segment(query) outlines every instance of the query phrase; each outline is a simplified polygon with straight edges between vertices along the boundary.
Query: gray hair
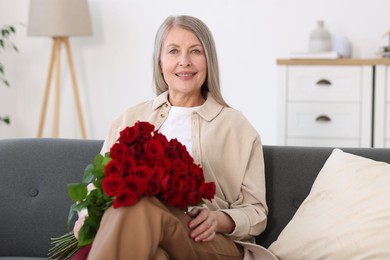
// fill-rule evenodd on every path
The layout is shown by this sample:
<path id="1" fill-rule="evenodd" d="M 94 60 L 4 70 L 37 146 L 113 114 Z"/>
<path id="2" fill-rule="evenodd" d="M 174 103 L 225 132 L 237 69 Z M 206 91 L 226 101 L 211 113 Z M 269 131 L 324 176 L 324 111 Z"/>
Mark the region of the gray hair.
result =
<path id="1" fill-rule="evenodd" d="M 215 44 L 213 37 L 206 24 L 196 17 L 182 15 L 180 16 L 169 16 L 160 26 L 156 34 L 153 55 L 153 81 L 156 94 L 158 95 L 168 90 L 168 86 L 163 77 L 160 64 L 160 58 L 162 43 L 166 37 L 170 29 L 174 27 L 182 28 L 191 32 L 199 39 L 205 51 L 205 56 L 207 64 L 207 76 L 205 81 L 201 88 L 201 92 L 205 99 L 209 93 L 218 103 L 227 107 L 230 107 L 225 101 L 222 96 L 220 88 L 219 73 L 219 69 Z"/>

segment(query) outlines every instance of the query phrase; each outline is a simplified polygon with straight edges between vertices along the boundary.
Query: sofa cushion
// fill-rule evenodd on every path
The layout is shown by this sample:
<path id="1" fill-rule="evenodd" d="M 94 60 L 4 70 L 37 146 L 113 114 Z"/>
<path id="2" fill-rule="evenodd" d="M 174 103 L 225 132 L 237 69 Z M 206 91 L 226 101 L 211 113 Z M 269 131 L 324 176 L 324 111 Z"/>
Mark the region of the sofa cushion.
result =
<path id="1" fill-rule="evenodd" d="M 0 207 L 1 211 L 0 216 L 0 256 L 33 257 L 47 257 L 48 250 L 51 246 L 50 238 L 62 235 L 68 231 L 66 225 L 69 208 L 72 203 L 68 196 L 66 185 L 72 182 L 80 182 L 85 168 L 99 152 L 103 142 L 99 140 L 85 140 L 34 138 L 30 139 L 12 139 L 0 140 Z"/>
<path id="2" fill-rule="evenodd" d="M 358 258 L 377 259 L 384 259 L 390 256 L 390 172 L 390 165 L 385 163 L 344 152 L 339 149 L 335 149 L 319 173 L 308 196 L 301 205 L 292 219 L 281 233 L 277 240 L 268 248 L 280 259 L 354 259 Z"/>

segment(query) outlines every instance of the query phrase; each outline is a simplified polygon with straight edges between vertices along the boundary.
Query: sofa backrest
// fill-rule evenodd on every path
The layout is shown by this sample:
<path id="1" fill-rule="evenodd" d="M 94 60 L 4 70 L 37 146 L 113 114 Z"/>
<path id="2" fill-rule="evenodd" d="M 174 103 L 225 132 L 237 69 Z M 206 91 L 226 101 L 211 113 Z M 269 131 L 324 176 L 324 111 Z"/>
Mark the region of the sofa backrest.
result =
<path id="1" fill-rule="evenodd" d="M 310 192 L 312 185 L 321 169 L 333 150 L 333 148 L 317 147 L 268 146 L 264 145 L 264 151 L 267 203 L 269 208 L 267 228 L 262 234 L 256 237 L 256 242 L 267 248 L 278 236 L 294 215 L 300 205 Z M 390 163 L 390 149 L 368 148 L 341 148 L 343 151 L 369 158 L 376 160 Z"/>
<path id="2" fill-rule="evenodd" d="M 66 225 L 69 208 L 72 203 L 67 194 L 66 183 L 81 182 L 85 167 L 92 162 L 95 155 L 99 153 L 103 142 L 94 140 L 46 139 L 5 139 L 0 141 L 0 256 L 16 256 L 47 257 L 48 250 L 51 246 L 50 238 L 62 235 L 68 232 Z"/>

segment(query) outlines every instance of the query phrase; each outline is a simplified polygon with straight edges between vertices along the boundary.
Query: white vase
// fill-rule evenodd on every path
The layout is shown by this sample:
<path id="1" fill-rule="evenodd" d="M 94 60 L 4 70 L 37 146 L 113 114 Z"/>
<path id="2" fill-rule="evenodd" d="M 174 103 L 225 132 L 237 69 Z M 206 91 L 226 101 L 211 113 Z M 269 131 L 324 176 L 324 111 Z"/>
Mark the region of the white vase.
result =
<path id="1" fill-rule="evenodd" d="M 309 52 L 314 52 L 312 53 L 320 52 L 324 52 L 331 51 L 332 47 L 331 35 L 330 34 L 324 27 L 324 22 L 322 21 L 318 21 L 317 23 L 317 27 L 310 33 L 309 46 Z"/>
<path id="2" fill-rule="evenodd" d="M 344 58 L 351 58 L 352 54 L 352 45 L 350 41 L 345 37 L 334 37 L 333 44 L 333 50 L 338 53 L 339 57 Z"/>

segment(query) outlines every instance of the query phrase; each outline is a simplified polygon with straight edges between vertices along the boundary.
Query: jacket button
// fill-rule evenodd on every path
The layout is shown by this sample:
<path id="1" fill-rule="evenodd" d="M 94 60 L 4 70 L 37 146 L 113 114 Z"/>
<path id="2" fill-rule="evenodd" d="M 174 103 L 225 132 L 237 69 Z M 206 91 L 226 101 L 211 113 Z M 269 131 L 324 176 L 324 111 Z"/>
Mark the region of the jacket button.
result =
<path id="1" fill-rule="evenodd" d="M 165 117 L 165 114 L 160 114 L 160 117 L 163 118 Z"/>

